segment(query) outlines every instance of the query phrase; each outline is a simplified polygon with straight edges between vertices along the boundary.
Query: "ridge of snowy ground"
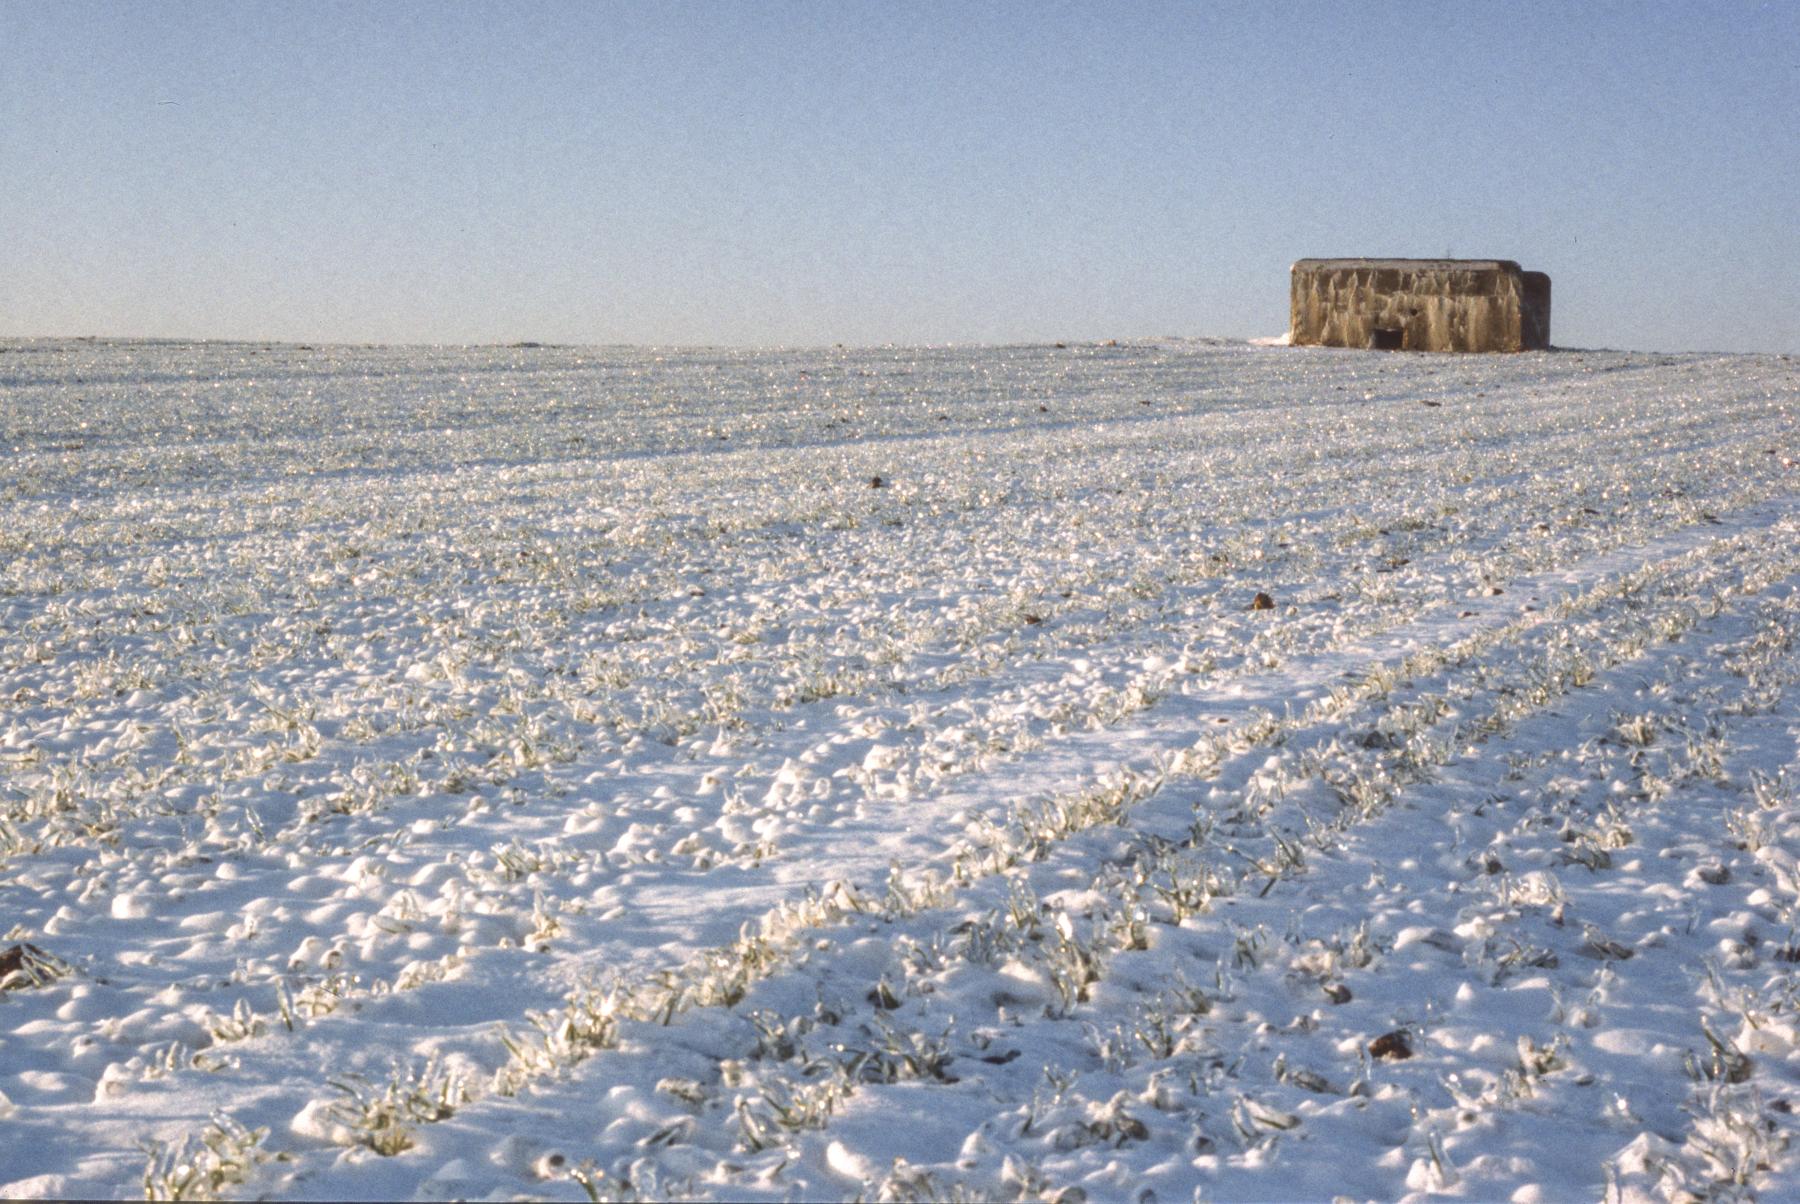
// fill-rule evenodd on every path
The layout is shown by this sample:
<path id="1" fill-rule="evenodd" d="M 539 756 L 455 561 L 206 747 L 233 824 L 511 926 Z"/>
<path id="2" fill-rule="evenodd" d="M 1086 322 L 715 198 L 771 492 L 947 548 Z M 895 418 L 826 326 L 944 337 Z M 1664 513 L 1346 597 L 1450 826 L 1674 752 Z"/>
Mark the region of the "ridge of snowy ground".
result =
<path id="1" fill-rule="evenodd" d="M 1103 347 L 759 352 L 330 348 L 10 341 L 0 353 L 0 1194 L 450 1198 L 550 1197 L 1232 1199 L 1792 1195 L 1799 754 L 1793 641 L 1800 576 L 1794 425 L 1800 373 L 1788 358 L 1579 352 L 1441 359 L 1172 340 Z"/>

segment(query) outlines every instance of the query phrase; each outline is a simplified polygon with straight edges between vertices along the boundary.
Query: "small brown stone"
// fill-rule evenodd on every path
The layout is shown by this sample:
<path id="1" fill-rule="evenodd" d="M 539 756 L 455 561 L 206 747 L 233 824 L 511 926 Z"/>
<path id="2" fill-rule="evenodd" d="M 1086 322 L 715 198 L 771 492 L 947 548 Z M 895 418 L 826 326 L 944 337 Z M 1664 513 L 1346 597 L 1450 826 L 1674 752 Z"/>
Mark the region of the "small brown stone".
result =
<path id="1" fill-rule="evenodd" d="M 885 482 L 881 476 L 875 475 L 869 480 L 869 487 L 877 489 L 884 487 Z"/>
<path id="2" fill-rule="evenodd" d="M 1403 1060 L 1413 1056 L 1413 1051 L 1409 1037 L 1405 1030 L 1395 1030 L 1376 1038 L 1369 1045 L 1369 1053 L 1376 1058 L 1392 1060 Z"/>
<path id="3" fill-rule="evenodd" d="M 1331 1003 L 1335 1005 L 1342 1005 L 1351 1001 L 1353 997 L 1351 990 L 1344 984 L 1339 982 L 1326 983 L 1323 988 L 1324 993 Z"/>
<path id="4" fill-rule="evenodd" d="M 1267 592 L 1256 592 L 1248 608 L 1255 611 L 1274 609 L 1275 605 L 1274 599 Z"/>

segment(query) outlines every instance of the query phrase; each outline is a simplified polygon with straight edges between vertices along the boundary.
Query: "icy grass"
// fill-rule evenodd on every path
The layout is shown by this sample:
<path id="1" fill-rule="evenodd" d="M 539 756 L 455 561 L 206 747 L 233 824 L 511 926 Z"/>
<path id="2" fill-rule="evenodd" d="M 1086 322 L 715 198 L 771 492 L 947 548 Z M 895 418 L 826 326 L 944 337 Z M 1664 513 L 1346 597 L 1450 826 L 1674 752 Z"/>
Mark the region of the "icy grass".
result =
<path id="1" fill-rule="evenodd" d="M 1791 1195 L 1800 879 L 1795 706 L 1795 365 L 1776 357 L 1383 357 L 1178 341 L 1108 348 L 762 353 L 364 350 L 0 343 L 0 951 L 19 950 L 0 990 L 0 1194 L 177 1196 L 1086 1198 Z"/>

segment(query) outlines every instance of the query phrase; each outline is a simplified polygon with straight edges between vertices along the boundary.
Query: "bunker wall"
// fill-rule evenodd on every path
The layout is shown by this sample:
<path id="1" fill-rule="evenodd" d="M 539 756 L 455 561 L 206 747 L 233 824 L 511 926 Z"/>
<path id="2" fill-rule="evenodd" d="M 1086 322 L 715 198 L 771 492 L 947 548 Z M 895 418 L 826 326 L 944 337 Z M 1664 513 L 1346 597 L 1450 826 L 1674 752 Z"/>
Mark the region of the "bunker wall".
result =
<path id="1" fill-rule="evenodd" d="M 1393 263 L 1328 262 L 1309 265 L 1302 261 L 1292 273 L 1291 340 L 1294 344 L 1403 350 L 1506 352 L 1546 348 L 1549 344 L 1549 278 L 1542 273 L 1524 272 L 1507 262 L 1463 266 L 1451 261 L 1402 266 Z"/>

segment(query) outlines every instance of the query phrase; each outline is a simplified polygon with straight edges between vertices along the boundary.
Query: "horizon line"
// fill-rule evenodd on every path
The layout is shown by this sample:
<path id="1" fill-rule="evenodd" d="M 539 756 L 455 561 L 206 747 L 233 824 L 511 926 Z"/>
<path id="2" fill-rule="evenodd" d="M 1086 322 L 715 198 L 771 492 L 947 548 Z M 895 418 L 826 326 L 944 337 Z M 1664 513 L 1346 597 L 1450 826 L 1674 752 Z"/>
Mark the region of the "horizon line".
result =
<path id="1" fill-rule="evenodd" d="M 518 350 L 691 352 L 714 351 L 753 352 L 805 352 L 915 350 L 997 350 L 1010 348 L 1059 349 L 1126 347 L 1160 342 L 1240 345 L 1283 350 L 1289 346 L 1268 341 L 1282 336 L 1185 335 L 1165 334 L 1102 338 L 989 342 L 777 343 L 588 343 L 539 340 L 407 342 L 193 336 L 130 335 L 0 334 L 0 343 L 62 343 L 194 346 L 236 346 L 311 350 L 334 349 L 367 350 Z M 1645 347 L 1582 347 L 1551 345 L 1547 353 L 1609 353 L 1698 356 L 1767 356 L 1791 361 L 1796 353 L 1771 350 L 1668 349 Z M 1456 356 L 1480 353 L 1398 351 L 1385 353 Z M 1353 348 L 1321 348 L 1336 351 L 1366 350 Z"/>

